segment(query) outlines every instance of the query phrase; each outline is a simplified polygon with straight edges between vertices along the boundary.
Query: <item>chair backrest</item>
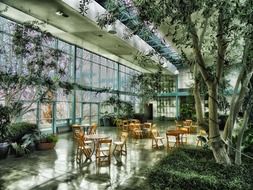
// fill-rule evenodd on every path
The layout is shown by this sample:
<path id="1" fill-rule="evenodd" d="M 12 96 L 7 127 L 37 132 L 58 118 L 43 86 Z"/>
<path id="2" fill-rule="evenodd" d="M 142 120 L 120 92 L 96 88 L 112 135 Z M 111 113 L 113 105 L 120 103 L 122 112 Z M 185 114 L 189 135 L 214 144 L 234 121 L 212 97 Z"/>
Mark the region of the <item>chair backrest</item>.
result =
<path id="1" fill-rule="evenodd" d="M 88 133 L 89 135 L 94 134 L 96 134 L 97 124 L 95 123 L 94 122 L 91 126 L 91 127 Z"/>
<path id="2" fill-rule="evenodd" d="M 143 125 L 144 128 L 151 128 L 152 124 L 153 123 L 145 122 Z"/>
<path id="3" fill-rule="evenodd" d="M 76 132 L 76 137 L 79 149 L 80 148 L 85 146 L 84 140 L 85 141 L 84 133 L 81 131 L 77 133 Z"/>
<path id="4" fill-rule="evenodd" d="M 131 122 L 130 124 L 129 122 L 128 128 L 131 132 L 132 131 L 135 129 L 135 123 Z"/>
<path id="5" fill-rule="evenodd" d="M 134 126 L 134 130 L 138 129 L 139 131 L 141 128 L 141 127 L 140 123 L 135 123 Z"/>
<path id="6" fill-rule="evenodd" d="M 182 121 L 175 120 L 176 129 L 178 127 L 182 127 Z"/>
<path id="7" fill-rule="evenodd" d="M 123 125 L 123 121 L 121 119 L 117 119 L 116 121 L 116 125 L 117 127 L 121 127 Z"/>
<path id="8" fill-rule="evenodd" d="M 128 125 L 130 123 L 128 122 L 130 121 L 126 120 L 121 121 L 123 122 L 123 125 Z"/>
<path id="9" fill-rule="evenodd" d="M 152 129 L 157 129 L 157 128 L 156 124 L 153 124 L 152 127 Z"/>
<path id="10" fill-rule="evenodd" d="M 191 126 L 192 124 L 192 120 L 185 120 L 183 123 L 184 126 Z"/>
<path id="11" fill-rule="evenodd" d="M 107 147 L 110 149 L 107 151 L 111 152 L 111 149 L 112 139 L 100 139 L 97 144 L 97 150 L 99 151 L 101 147 Z"/>
<path id="12" fill-rule="evenodd" d="M 128 137 L 128 133 L 126 132 L 122 132 L 121 134 L 120 141 L 125 143 Z"/>
<path id="13" fill-rule="evenodd" d="M 129 122 L 132 123 L 139 123 L 141 122 L 137 119 L 130 119 Z"/>
<path id="14" fill-rule="evenodd" d="M 83 131 L 82 130 L 82 129 L 80 125 L 78 125 L 74 124 L 73 126 L 72 124 L 72 129 L 74 138 L 77 138 L 77 134 Z"/>
<path id="15" fill-rule="evenodd" d="M 159 137 L 160 136 L 158 130 L 155 128 L 154 127 L 151 131 L 152 135 L 152 138 Z"/>
<path id="16" fill-rule="evenodd" d="M 205 130 L 201 129 L 200 128 L 199 135 L 204 136 L 208 135 L 207 134 Z"/>

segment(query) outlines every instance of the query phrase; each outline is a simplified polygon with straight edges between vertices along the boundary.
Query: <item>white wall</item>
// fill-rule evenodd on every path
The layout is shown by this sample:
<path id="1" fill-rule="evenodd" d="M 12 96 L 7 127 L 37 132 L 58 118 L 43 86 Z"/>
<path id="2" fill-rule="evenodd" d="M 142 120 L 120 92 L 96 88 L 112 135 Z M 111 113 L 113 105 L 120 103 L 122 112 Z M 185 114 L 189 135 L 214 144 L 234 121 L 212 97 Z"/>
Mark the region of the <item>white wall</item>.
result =
<path id="1" fill-rule="evenodd" d="M 178 79 L 178 87 L 179 89 L 184 88 L 190 88 L 192 85 L 194 81 L 193 82 L 192 75 L 189 69 L 181 69 L 179 70 Z"/>

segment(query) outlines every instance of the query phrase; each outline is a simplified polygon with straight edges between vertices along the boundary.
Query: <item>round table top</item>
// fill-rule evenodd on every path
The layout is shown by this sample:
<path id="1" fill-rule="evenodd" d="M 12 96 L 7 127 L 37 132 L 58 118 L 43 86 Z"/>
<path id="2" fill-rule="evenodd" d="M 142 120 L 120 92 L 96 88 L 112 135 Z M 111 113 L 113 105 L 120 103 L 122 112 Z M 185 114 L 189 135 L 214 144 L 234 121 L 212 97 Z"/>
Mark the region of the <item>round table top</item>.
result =
<path id="1" fill-rule="evenodd" d="M 85 127 L 90 127 L 90 124 L 73 124 L 72 127 L 84 127 L 87 128 Z"/>
<path id="2" fill-rule="evenodd" d="M 91 135 L 86 135 L 85 137 L 88 139 L 93 140 L 104 139 L 109 138 L 109 136 L 104 134 L 93 134 Z"/>
<path id="3" fill-rule="evenodd" d="M 81 127 L 90 127 L 92 125 L 88 124 L 80 124 Z"/>
<path id="4" fill-rule="evenodd" d="M 184 130 L 179 130 L 181 129 L 177 130 L 168 130 L 166 133 L 166 135 L 178 136 L 180 134 L 187 134 L 188 132 Z"/>

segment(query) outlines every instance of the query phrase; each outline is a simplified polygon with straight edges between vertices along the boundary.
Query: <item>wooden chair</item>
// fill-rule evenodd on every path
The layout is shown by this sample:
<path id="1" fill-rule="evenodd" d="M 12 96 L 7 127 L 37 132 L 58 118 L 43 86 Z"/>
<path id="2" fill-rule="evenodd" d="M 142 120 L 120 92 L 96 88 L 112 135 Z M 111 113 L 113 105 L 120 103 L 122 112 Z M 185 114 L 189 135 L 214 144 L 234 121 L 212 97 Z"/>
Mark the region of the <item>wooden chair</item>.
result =
<path id="1" fill-rule="evenodd" d="M 187 138 L 188 134 L 182 134 L 181 133 L 180 138 L 182 144 L 187 144 Z M 181 127 L 180 130 L 185 131 L 188 133 L 189 133 L 189 129 L 184 127 Z"/>
<path id="2" fill-rule="evenodd" d="M 164 147 L 164 145 L 163 141 L 164 137 L 161 137 L 157 129 L 155 128 L 154 127 L 151 131 L 152 137 L 152 148 L 158 148 L 158 149 L 162 147 Z"/>
<path id="3" fill-rule="evenodd" d="M 97 124 L 95 123 L 94 122 L 91 126 L 90 131 L 89 129 L 88 135 L 96 134 Z"/>
<path id="4" fill-rule="evenodd" d="M 126 155 L 127 153 L 127 149 L 126 142 L 128 137 L 128 133 L 126 132 L 122 132 L 120 137 L 119 141 L 115 141 L 114 143 L 115 147 L 113 151 L 113 153 L 114 155 L 117 151 L 118 153 L 119 151 L 120 155 Z"/>
<path id="5" fill-rule="evenodd" d="M 122 123 L 123 123 L 123 127 L 122 130 L 124 131 L 128 131 L 129 121 L 127 120 L 123 120 Z"/>
<path id="6" fill-rule="evenodd" d="M 119 131 L 122 130 L 123 130 L 123 121 L 121 119 L 117 119 L 116 122 L 116 126 Z"/>
<path id="7" fill-rule="evenodd" d="M 181 129 L 179 128 L 183 127 L 182 120 L 181 122 L 177 120 L 175 120 L 175 123 L 176 129 Z"/>
<path id="8" fill-rule="evenodd" d="M 129 123 L 135 123 L 133 124 L 139 123 L 141 122 L 137 119 L 131 119 L 130 118 Z"/>
<path id="9" fill-rule="evenodd" d="M 183 127 L 188 129 L 188 133 L 190 133 L 190 129 L 192 125 L 192 120 L 185 120 L 183 123 Z"/>
<path id="10" fill-rule="evenodd" d="M 143 124 L 143 132 L 146 138 L 147 137 L 151 137 L 152 123 L 146 122 Z"/>
<path id="11" fill-rule="evenodd" d="M 93 152 L 90 146 L 86 144 L 85 143 L 85 137 L 83 132 L 79 132 L 81 133 L 77 133 L 77 144 L 78 142 L 77 147 L 76 156 L 76 160 L 79 164 L 82 160 L 83 158 L 83 154 L 86 158 L 85 161 L 86 163 L 89 159 L 91 162 L 91 157 Z"/>
<path id="12" fill-rule="evenodd" d="M 111 162 L 111 148 L 112 140 L 110 139 L 101 139 L 103 140 L 99 140 L 97 144 L 96 151 L 96 163 L 99 165 L 103 165 L 101 164 L 106 163 L 110 164 Z"/>
<path id="13" fill-rule="evenodd" d="M 132 133 L 133 137 L 137 139 L 143 138 L 143 131 L 142 133 L 141 127 L 139 123 L 135 123 L 134 125 L 133 123 Z"/>
<path id="14" fill-rule="evenodd" d="M 77 139 L 77 135 L 81 132 L 82 132 L 82 129 L 80 125 L 75 124 L 71 126 L 72 128 L 73 135 L 74 139 Z"/>
<path id="15" fill-rule="evenodd" d="M 172 132 L 171 134 L 169 129 L 166 133 L 167 145 L 167 149 L 171 149 L 173 147 L 177 147 L 178 145 L 177 138 L 176 140 L 177 137 L 178 136 L 173 133 Z"/>
<path id="16" fill-rule="evenodd" d="M 197 136 L 196 145 L 197 146 L 199 146 L 199 143 L 201 147 L 202 146 L 208 142 L 207 137 L 206 139 L 207 134 L 205 130 L 200 130 Z"/>

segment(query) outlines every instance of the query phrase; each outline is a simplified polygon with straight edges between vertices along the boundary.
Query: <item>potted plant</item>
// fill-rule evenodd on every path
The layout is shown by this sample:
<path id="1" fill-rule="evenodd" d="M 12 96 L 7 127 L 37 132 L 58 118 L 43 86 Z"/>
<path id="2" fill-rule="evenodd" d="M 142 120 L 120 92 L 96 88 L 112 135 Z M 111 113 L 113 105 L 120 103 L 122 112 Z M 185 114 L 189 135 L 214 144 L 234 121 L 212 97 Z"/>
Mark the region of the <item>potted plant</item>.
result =
<path id="1" fill-rule="evenodd" d="M 0 159 L 2 159 L 6 158 L 8 154 L 9 146 L 8 140 L 9 132 L 8 126 L 10 122 L 9 109 L 9 108 L 0 104 Z"/>
<path id="2" fill-rule="evenodd" d="M 27 149 L 28 145 L 24 143 L 23 144 L 19 144 L 15 142 L 16 143 L 12 143 L 11 145 L 15 152 L 16 157 L 21 157 L 28 153 L 29 153 L 29 149 L 28 148 Z"/>
<path id="3" fill-rule="evenodd" d="M 47 150 L 52 149 L 54 148 L 57 141 L 58 141 L 58 137 L 53 134 L 40 134 L 40 135 L 37 145 L 37 149 L 40 150 Z"/>

